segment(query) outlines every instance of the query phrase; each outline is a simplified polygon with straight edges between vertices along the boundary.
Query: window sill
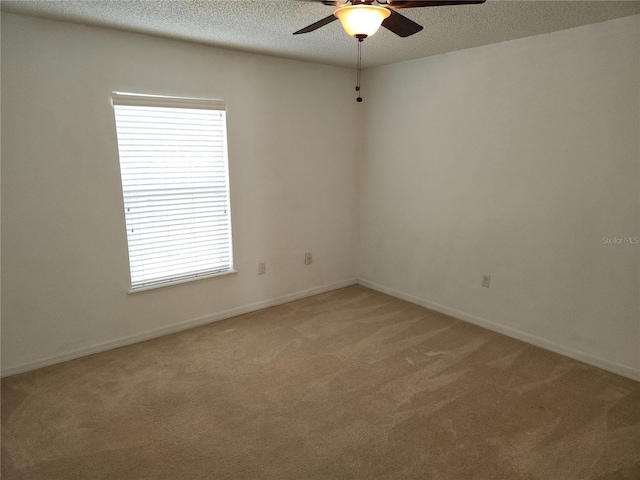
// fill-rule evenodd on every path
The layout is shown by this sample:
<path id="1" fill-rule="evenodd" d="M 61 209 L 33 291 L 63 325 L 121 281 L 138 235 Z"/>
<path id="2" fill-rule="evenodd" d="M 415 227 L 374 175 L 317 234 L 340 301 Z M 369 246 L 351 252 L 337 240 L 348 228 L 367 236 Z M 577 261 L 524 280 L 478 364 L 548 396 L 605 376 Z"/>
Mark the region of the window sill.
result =
<path id="1" fill-rule="evenodd" d="M 208 279 L 225 277 L 235 275 L 238 273 L 236 269 L 228 271 L 195 277 L 173 282 L 136 288 L 137 289 L 129 289 L 127 293 L 130 295 L 134 295 L 147 292 L 165 288 L 183 285 L 189 283 L 195 282 Z"/>

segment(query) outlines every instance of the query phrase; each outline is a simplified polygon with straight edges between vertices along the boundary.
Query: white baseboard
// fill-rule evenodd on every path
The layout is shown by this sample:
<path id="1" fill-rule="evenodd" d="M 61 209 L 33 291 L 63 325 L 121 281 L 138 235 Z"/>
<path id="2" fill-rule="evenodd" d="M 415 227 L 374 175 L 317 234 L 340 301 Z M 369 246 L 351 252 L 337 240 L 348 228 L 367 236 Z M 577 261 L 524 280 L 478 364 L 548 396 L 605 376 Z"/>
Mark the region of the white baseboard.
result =
<path id="1" fill-rule="evenodd" d="M 500 324 L 418 297 L 383 286 L 362 278 L 358 278 L 358 284 L 389 295 L 430 309 L 505 335 L 582 362 L 640 382 L 640 371 L 614 362 L 597 357 L 588 353 L 555 343 L 549 340 Z"/>
<path id="2" fill-rule="evenodd" d="M 357 284 L 356 278 L 346 280 L 312 288 L 234 308 L 168 326 L 163 327 L 83 348 L 67 353 L 3 369 L 1 376 L 5 377 L 34 370 L 93 354 L 148 340 L 173 333 L 244 314 L 319 294 Z"/>

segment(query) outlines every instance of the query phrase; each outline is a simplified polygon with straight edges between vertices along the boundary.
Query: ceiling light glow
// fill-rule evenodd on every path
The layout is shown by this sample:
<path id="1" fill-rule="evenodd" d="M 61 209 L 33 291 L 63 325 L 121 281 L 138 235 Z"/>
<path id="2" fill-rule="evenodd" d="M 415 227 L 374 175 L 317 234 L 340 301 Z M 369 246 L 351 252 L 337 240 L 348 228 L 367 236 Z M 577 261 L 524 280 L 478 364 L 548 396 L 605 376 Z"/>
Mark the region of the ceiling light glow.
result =
<path id="1" fill-rule="evenodd" d="M 350 5 L 341 7 L 334 11 L 334 15 L 339 19 L 345 31 L 351 36 L 361 39 L 373 35 L 379 28 L 382 23 L 391 13 L 388 9 L 382 7 L 370 5 Z"/>

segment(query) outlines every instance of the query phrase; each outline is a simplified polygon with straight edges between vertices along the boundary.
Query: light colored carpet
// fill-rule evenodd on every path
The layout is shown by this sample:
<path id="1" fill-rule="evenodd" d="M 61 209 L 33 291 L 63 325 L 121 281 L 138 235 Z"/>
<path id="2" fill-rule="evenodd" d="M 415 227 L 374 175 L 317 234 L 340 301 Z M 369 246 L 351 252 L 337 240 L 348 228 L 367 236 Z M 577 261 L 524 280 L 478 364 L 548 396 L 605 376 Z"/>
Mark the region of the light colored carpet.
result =
<path id="1" fill-rule="evenodd" d="M 432 479 L 436 480 L 499 479 L 640 479 L 640 383 L 629 380 L 362 287 L 355 286 L 2 380 L 2 479 L 281 479 Z"/>

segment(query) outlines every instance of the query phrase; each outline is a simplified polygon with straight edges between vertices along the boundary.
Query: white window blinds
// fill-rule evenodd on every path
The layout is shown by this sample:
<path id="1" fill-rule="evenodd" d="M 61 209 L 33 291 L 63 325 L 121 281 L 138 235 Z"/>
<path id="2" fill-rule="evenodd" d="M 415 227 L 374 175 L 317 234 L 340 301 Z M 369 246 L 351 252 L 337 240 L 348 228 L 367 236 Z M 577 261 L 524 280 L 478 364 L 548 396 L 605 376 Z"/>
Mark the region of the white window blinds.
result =
<path id="1" fill-rule="evenodd" d="M 233 267 L 226 130 L 226 115 L 224 102 L 219 101 L 113 93 L 113 97 L 126 222 L 132 291 L 233 271 Z"/>

